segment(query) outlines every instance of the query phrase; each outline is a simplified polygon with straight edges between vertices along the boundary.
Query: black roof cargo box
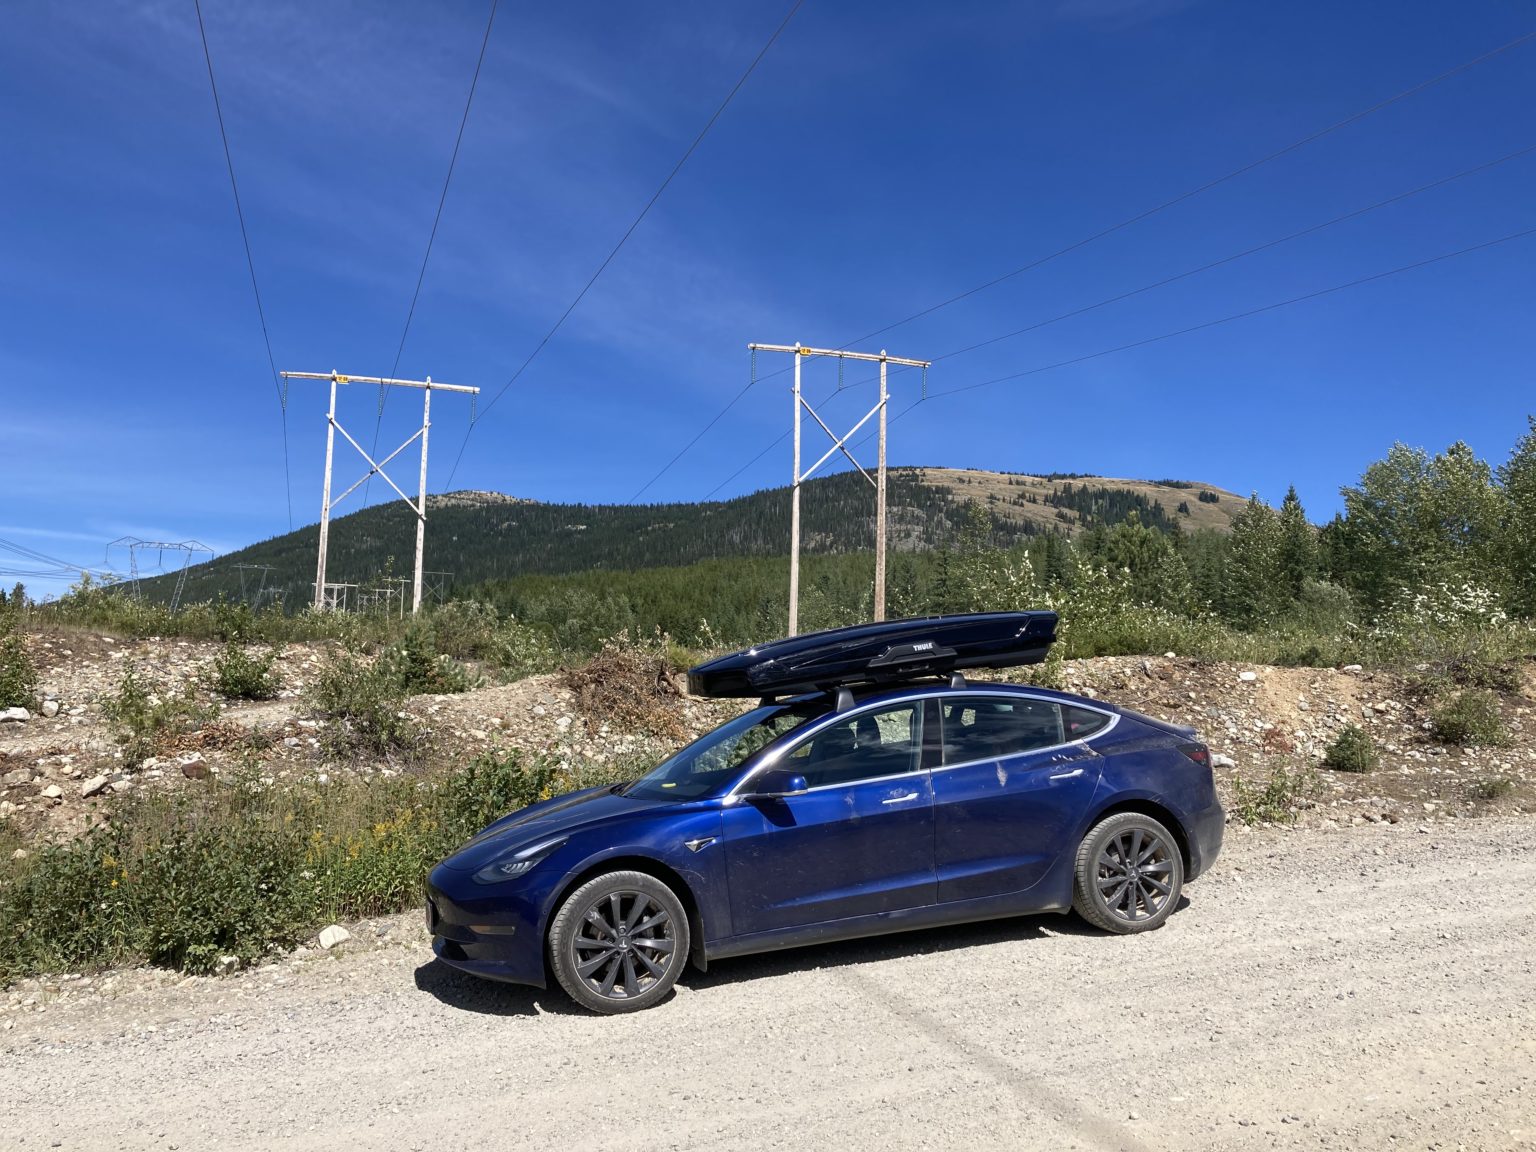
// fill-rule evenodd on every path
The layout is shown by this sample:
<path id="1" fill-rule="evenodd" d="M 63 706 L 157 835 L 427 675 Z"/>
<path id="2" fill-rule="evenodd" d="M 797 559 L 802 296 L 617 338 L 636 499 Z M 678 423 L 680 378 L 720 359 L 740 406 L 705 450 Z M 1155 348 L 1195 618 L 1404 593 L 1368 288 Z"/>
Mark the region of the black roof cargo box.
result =
<path id="1" fill-rule="evenodd" d="M 891 621 L 830 630 L 781 640 L 725 656 L 692 668 L 687 675 L 690 693 L 706 697 L 778 696 L 864 684 L 892 683 L 951 673 L 968 668 L 1002 668 L 1043 662 L 1056 635 L 1057 614 L 1051 610 L 947 615 Z"/>

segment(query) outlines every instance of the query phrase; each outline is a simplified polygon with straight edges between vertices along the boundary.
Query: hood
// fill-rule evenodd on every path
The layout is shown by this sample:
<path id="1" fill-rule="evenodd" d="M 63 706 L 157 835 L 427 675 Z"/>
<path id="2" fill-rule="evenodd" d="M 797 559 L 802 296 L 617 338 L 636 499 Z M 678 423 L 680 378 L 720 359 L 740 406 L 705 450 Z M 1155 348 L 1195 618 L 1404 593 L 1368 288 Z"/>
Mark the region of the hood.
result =
<path id="1" fill-rule="evenodd" d="M 525 807 L 494 822 L 441 863 L 443 867 L 458 871 L 475 871 L 506 852 L 571 833 L 614 819 L 661 807 L 677 807 L 674 801 L 640 800 L 619 795 L 615 786 L 605 786 L 573 793 Z"/>

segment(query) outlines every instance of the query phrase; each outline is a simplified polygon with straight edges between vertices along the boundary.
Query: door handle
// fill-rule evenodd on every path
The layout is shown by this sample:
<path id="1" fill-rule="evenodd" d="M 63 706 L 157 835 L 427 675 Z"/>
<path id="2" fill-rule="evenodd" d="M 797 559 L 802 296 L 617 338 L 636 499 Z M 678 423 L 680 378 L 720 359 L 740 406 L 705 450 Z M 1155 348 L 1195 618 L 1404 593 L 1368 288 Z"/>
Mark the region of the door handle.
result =
<path id="1" fill-rule="evenodd" d="M 915 791 L 904 794 L 890 797 L 880 801 L 884 805 L 888 805 L 907 802 L 917 799 L 920 794 Z"/>
<path id="2" fill-rule="evenodd" d="M 1075 778 L 1082 775 L 1085 770 L 1081 767 L 1065 772 L 1050 774 L 1049 780 L 1063 780 Z"/>

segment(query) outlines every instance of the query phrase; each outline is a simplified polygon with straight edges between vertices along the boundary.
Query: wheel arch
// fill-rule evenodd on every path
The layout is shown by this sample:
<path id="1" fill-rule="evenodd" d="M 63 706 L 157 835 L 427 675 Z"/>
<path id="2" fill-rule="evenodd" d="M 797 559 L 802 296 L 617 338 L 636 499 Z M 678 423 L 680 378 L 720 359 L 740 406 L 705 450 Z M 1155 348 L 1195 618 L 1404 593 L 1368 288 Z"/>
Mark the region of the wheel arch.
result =
<path id="1" fill-rule="evenodd" d="M 1181 820 L 1173 810 L 1148 797 L 1122 797 L 1111 802 L 1093 815 L 1083 830 L 1084 837 L 1103 820 L 1120 813 L 1133 812 L 1153 818 L 1167 828 L 1176 841 L 1186 874 L 1191 866 L 1190 846 L 1187 832 Z"/>
<path id="2" fill-rule="evenodd" d="M 707 970 L 704 943 L 704 929 L 697 899 L 689 883 L 679 872 L 654 857 L 632 854 L 607 857 L 590 863 L 582 869 L 569 875 L 554 892 L 547 905 L 540 928 L 541 947 L 547 955 L 549 929 L 557 911 L 573 891 L 594 878 L 610 872 L 633 871 L 649 875 L 665 884 L 678 896 L 687 914 L 690 933 L 689 960 L 701 971 Z"/>

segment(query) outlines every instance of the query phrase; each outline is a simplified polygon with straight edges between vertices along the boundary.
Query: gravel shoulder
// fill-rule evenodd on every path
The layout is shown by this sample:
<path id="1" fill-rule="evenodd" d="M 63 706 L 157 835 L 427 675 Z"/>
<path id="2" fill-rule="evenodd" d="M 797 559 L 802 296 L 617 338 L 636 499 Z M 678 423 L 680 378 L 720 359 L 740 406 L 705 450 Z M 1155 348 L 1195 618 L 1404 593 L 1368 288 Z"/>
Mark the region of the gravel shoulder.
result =
<path id="1" fill-rule="evenodd" d="M 1230 830 L 1225 855 L 1163 930 L 1141 937 L 1103 937 L 1067 917 L 1039 917 L 742 959 L 689 975 L 673 999 L 634 1017 L 580 1015 L 560 994 L 480 983 L 435 963 L 415 915 L 353 925 L 354 940 L 327 954 L 311 950 L 223 980 L 138 972 L 20 987 L 0 1029 L 0 1148 L 583 1148 L 1115 1149 L 1536 1149 L 1536 960 L 1532 960 L 1536 818 L 1520 817 L 1279 832 Z"/>

